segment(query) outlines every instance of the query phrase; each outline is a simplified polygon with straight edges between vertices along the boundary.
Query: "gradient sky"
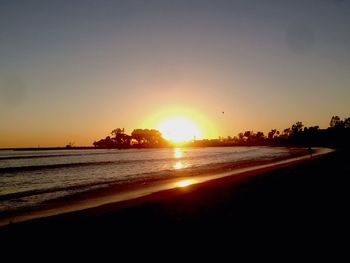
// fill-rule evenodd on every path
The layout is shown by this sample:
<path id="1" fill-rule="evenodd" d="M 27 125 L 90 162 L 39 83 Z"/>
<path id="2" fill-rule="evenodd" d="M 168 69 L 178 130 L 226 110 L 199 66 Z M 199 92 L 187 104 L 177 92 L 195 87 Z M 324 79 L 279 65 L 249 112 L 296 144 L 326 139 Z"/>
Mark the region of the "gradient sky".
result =
<path id="1" fill-rule="evenodd" d="M 342 117 L 350 117 L 350 2 L 345 0 L 267 1 L 177 1 L 87 1 L 30 1 L 0 0 L 0 147 L 61 146 L 73 141 L 76 145 L 90 145 L 93 141 L 106 136 L 115 127 L 124 127 L 128 133 L 135 128 L 153 128 L 152 118 L 162 113 L 193 112 L 205 120 L 208 129 L 205 137 L 232 136 L 243 130 L 261 130 L 266 133 L 270 128 L 284 129 L 300 119 L 306 126 L 315 125 L 327 127 L 333 114 Z"/>

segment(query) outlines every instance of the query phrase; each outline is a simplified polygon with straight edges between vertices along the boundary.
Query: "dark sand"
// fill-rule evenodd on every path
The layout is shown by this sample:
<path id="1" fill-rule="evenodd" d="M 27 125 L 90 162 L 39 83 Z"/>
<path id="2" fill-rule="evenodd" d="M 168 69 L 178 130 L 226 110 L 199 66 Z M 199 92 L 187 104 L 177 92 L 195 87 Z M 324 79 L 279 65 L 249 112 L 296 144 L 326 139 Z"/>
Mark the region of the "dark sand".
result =
<path id="1" fill-rule="evenodd" d="M 344 151 L 337 151 L 318 158 L 295 164 L 291 166 L 269 169 L 237 178 L 228 177 L 186 187 L 164 191 L 133 200 L 66 214 L 8 225 L 0 228 L 0 242 L 16 246 L 31 243 L 34 239 L 43 242 L 50 242 L 63 238 L 69 242 L 81 242 L 94 243 L 107 242 L 109 237 L 117 243 L 123 242 L 125 246 L 146 245 L 150 247 L 149 240 L 157 239 L 159 244 L 175 237 L 183 238 L 183 242 L 218 242 L 227 238 L 232 241 L 244 237 L 252 240 L 270 238 L 282 241 L 292 236 L 300 241 L 315 240 L 331 242 L 340 239 L 343 234 L 347 239 L 348 212 L 350 192 L 348 188 L 347 178 L 350 174 L 350 155 Z"/>

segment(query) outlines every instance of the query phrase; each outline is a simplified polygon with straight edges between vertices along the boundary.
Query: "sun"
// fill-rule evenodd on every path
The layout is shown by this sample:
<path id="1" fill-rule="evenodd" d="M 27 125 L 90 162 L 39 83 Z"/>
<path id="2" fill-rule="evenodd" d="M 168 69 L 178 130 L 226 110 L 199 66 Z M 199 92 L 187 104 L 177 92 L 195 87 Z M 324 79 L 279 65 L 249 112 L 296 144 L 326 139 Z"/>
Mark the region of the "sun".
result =
<path id="1" fill-rule="evenodd" d="M 169 118 L 164 120 L 165 121 L 160 122 L 157 128 L 162 134 L 163 138 L 172 142 L 176 143 L 180 143 L 189 141 L 200 138 L 202 137 L 202 133 L 198 126 L 192 121 L 189 119 L 185 117 L 173 117 Z"/>

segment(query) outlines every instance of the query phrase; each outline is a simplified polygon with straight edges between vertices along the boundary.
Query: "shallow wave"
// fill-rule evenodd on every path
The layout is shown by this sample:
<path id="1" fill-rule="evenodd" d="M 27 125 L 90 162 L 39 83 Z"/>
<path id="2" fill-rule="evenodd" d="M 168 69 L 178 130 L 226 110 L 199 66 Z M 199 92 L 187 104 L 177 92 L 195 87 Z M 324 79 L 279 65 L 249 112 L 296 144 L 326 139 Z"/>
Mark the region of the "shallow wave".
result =
<path id="1" fill-rule="evenodd" d="M 25 153 L 22 155 L 14 155 L 8 154 L 4 156 L 0 156 L 0 160 L 9 160 L 30 159 L 34 159 L 39 158 L 37 159 L 46 158 L 69 157 L 87 156 L 98 155 L 110 155 L 121 154 L 125 153 L 126 150 L 122 150 L 110 149 L 111 150 L 106 150 L 106 152 L 95 152 L 75 153 L 67 153 L 53 154 L 37 155 L 35 151 L 28 155 Z M 243 150 L 238 151 L 234 151 L 232 152 L 236 152 L 245 153 L 255 151 L 255 149 L 249 149 L 242 151 Z M 144 150 L 136 149 L 137 152 L 144 152 L 148 150 Z M 136 150 L 134 149 L 128 149 L 131 150 Z M 89 150 L 92 151 L 96 151 L 94 150 Z"/>
<path id="2" fill-rule="evenodd" d="M 58 187 L 54 187 L 43 189 L 27 190 L 25 191 L 0 194 L 0 201 L 25 197 L 63 191 L 68 192 L 72 192 L 84 190 L 88 190 L 92 188 L 115 185 L 118 184 L 133 184 L 139 182 L 147 183 L 147 182 L 177 178 L 185 176 L 193 176 L 213 173 L 216 172 L 230 170 L 249 165 L 251 166 L 256 165 L 270 161 L 279 159 L 280 158 L 265 158 L 253 160 L 243 160 L 232 163 L 233 162 L 227 162 L 207 164 L 197 166 L 193 166 L 179 170 L 167 169 L 155 172 L 143 172 L 135 174 L 131 174 L 122 178 L 99 181 L 88 183 L 83 183 L 76 185 Z"/>
<path id="3" fill-rule="evenodd" d="M 107 152 L 105 153 L 90 153 L 72 154 L 62 154 L 36 155 L 25 155 L 7 156 L 0 156 L 0 160 L 10 160 L 27 159 L 46 158 L 63 157 L 80 156 L 99 155 L 112 154 Z M 114 152 L 113 154 L 115 154 Z"/>
<path id="4" fill-rule="evenodd" d="M 191 157 L 184 157 L 176 158 L 178 157 L 166 158 L 160 158 L 132 160 L 121 160 L 111 161 L 89 162 L 84 162 L 55 164 L 37 165 L 24 166 L 10 167 L 4 167 L 0 168 L 0 176 L 2 172 L 3 173 L 10 174 L 14 173 L 23 172 L 42 170 L 54 169 L 69 168 L 87 166 L 94 166 L 122 164 L 133 163 L 143 163 L 161 161 L 167 162 L 169 161 L 180 160 L 185 161 L 197 159 L 202 159 L 213 157 L 213 154 L 204 154 L 199 156 Z M 227 153 L 218 153 L 214 155 L 217 157 L 227 155 Z M 68 155 L 64 155 L 65 158 Z M 35 158 L 37 157 L 32 157 Z"/>
<path id="5" fill-rule="evenodd" d="M 175 149 L 114 150 L 101 152 L 67 153 L 62 154 L 55 152 L 51 154 L 41 154 L 41 156 L 59 157 L 57 158 L 48 158 L 43 161 L 35 162 L 35 158 L 40 159 L 35 154 L 26 161 L 16 161 L 25 158 L 2 159 L 3 166 L 0 170 L 0 183 L 2 187 L 0 191 L 0 211 L 10 211 L 44 203 L 57 198 L 61 198 L 104 187 L 119 185 L 125 185 L 137 183 L 147 183 L 160 180 L 221 172 L 247 165 L 251 165 L 281 157 L 285 158 L 292 154 L 289 148 L 252 147 L 214 148 L 191 148 L 181 149 L 182 155 L 177 157 L 174 153 Z M 183 162 L 184 166 L 179 169 L 174 168 L 175 162 Z M 96 157 L 80 158 L 73 158 L 77 156 L 90 156 L 95 154 Z M 62 160 L 60 156 L 69 158 Z M 9 164 L 18 166 L 4 166 Z"/>
<path id="6" fill-rule="evenodd" d="M 30 171 L 42 170 L 53 169 L 65 168 L 76 167 L 98 165 L 104 165 L 122 163 L 130 163 L 135 161 L 127 160 L 125 161 L 116 161 L 96 162 L 76 163 L 53 164 L 51 165 L 42 165 L 28 166 L 12 167 L 0 168 L 0 173 L 14 173 Z"/>
<path id="7" fill-rule="evenodd" d="M 89 150 L 57 150 L 53 152 L 47 151 L 46 150 L 47 154 L 42 154 L 42 151 L 23 151 L 23 153 L 19 154 L 15 151 L 7 151 L 4 153 L 0 153 L 0 160 L 11 160 L 28 159 L 44 158 L 67 157 L 76 157 L 83 156 L 106 155 L 113 155 L 124 154 L 129 151 L 137 151 L 138 153 L 146 151 L 150 149 L 121 149 L 123 150 L 117 149 L 91 149 Z"/>

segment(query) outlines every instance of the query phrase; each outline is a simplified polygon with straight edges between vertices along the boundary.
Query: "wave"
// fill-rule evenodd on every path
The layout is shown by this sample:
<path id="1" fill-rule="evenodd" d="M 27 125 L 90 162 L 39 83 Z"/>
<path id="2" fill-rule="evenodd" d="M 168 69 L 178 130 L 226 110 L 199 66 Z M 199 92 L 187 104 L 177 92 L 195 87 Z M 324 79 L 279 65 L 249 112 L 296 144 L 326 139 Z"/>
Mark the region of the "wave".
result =
<path id="1" fill-rule="evenodd" d="M 86 166 L 96 166 L 103 165 L 116 164 L 131 163 L 136 161 L 130 160 L 126 160 L 124 161 L 111 161 L 95 162 L 91 162 L 71 163 L 58 164 L 44 165 L 24 166 L 16 167 L 10 167 L 0 168 L 0 174 L 3 173 L 14 173 L 31 171 L 44 170 L 52 169 L 69 168 L 79 167 Z"/>
<path id="2" fill-rule="evenodd" d="M 39 159 L 46 158 L 63 157 L 82 156 L 101 155 L 107 155 L 114 154 L 118 154 L 118 152 L 114 151 L 116 152 L 108 152 L 98 153 L 100 152 L 92 153 L 84 153 L 78 154 L 80 153 L 61 154 L 55 154 L 37 155 L 24 155 L 6 156 L 0 156 L 0 160 L 9 160 L 28 159 L 34 159 L 38 158 Z"/>
<path id="3" fill-rule="evenodd" d="M 108 182 L 108 181 L 104 182 L 97 182 L 85 184 L 75 185 L 73 186 L 55 187 L 43 189 L 39 189 L 23 191 L 19 192 L 9 193 L 0 195 L 0 201 L 21 198 L 36 195 L 44 194 L 63 191 L 68 191 L 66 192 L 72 191 L 76 191 L 82 189 L 86 189 L 90 187 L 102 185 L 105 185 L 112 182 L 112 181 Z"/>
<path id="4" fill-rule="evenodd" d="M 90 162 L 71 163 L 55 164 L 36 165 L 28 166 L 24 166 L 10 167 L 0 168 L 0 174 L 5 173 L 9 174 L 21 172 L 28 172 L 42 170 L 56 169 L 67 168 L 71 168 L 87 166 L 95 166 L 114 165 L 119 164 L 138 163 L 142 163 L 160 161 L 170 161 L 175 159 L 173 158 L 168 158 L 164 159 L 153 159 L 131 160 L 124 160 L 112 161 Z"/>
<path id="5" fill-rule="evenodd" d="M 26 166 L 4 167 L 0 168 L 0 174 L 3 173 L 11 174 L 13 173 L 24 172 L 53 169 L 71 168 L 87 166 L 91 166 L 114 165 L 118 164 L 139 163 L 144 163 L 162 161 L 166 162 L 173 161 L 183 161 L 206 158 L 214 157 L 212 154 L 203 154 L 205 155 L 195 156 L 184 157 L 178 158 L 175 157 L 167 158 L 141 159 L 137 160 L 126 160 L 104 161 L 86 162 L 68 163 L 54 164 L 32 165 Z M 216 157 L 223 156 L 227 155 L 227 153 L 217 153 Z"/>
<path id="6" fill-rule="evenodd" d="M 172 178 L 176 178 L 207 174 L 213 174 L 229 170 L 250 166 L 259 165 L 273 160 L 277 161 L 286 157 L 280 157 L 278 158 L 272 158 L 257 160 L 244 160 L 233 162 L 227 162 L 207 164 L 190 167 L 179 170 L 172 170 L 166 169 L 155 172 L 147 172 L 131 174 L 122 178 L 98 181 L 87 183 L 81 183 L 77 185 L 54 187 L 42 189 L 27 190 L 18 192 L 6 193 L 0 195 L 0 201 L 4 201 L 23 198 L 31 196 L 54 193 L 57 192 L 66 192 L 65 195 L 69 195 L 93 189 L 93 188 L 108 187 L 115 185 L 121 185 L 140 183 L 147 183 Z"/>
<path id="7" fill-rule="evenodd" d="M 76 185 L 58 187 L 54 187 L 42 189 L 26 190 L 24 191 L 0 194 L 0 201 L 22 198 L 30 196 L 45 194 L 63 191 L 68 192 L 78 192 L 81 190 L 87 190 L 91 188 L 95 188 L 100 186 L 110 186 L 118 184 L 130 184 L 139 182 L 143 182 L 156 181 L 162 179 L 166 179 L 172 176 L 172 178 L 180 177 L 184 174 L 193 176 L 197 172 L 202 168 L 207 170 L 209 165 L 203 165 L 189 168 L 185 168 L 180 171 L 165 169 L 160 171 L 154 172 L 148 172 L 131 174 L 122 178 L 117 179 L 98 181 Z M 217 165 L 222 165 L 221 163 Z"/>
<path id="8" fill-rule="evenodd" d="M 47 158 L 68 157 L 88 156 L 95 155 L 112 155 L 128 153 L 128 151 L 126 150 L 119 150 L 111 149 L 106 152 L 100 152 L 70 153 L 49 154 L 33 155 L 26 155 L 4 156 L 0 156 L 0 160 L 10 160 L 29 159 L 38 159 Z M 240 149 L 232 152 L 233 153 L 241 153 L 239 154 L 246 153 L 256 151 L 256 149 L 246 149 L 243 151 Z M 137 149 L 136 150 L 138 153 L 146 151 L 147 150 L 143 150 Z M 219 153 L 222 154 L 228 154 L 226 153 Z M 135 150 L 135 149 L 129 149 L 131 150 Z M 94 151 L 96 150 L 92 150 L 90 151 Z M 214 146 L 213 149 L 215 148 Z M 205 156 L 200 156 L 203 157 Z"/>

